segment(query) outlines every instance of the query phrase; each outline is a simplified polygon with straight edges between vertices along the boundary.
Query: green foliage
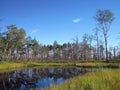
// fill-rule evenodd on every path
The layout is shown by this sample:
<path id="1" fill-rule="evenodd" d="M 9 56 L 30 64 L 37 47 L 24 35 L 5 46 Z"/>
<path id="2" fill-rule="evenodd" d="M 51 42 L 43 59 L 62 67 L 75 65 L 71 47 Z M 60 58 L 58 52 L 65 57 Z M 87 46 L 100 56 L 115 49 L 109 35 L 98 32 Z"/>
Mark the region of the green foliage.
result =
<path id="1" fill-rule="evenodd" d="M 105 67 L 108 68 L 106 67 L 111 68 L 120 68 L 120 63 L 119 62 L 117 63 L 112 63 L 98 62 L 87 62 L 85 63 L 76 63 L 76 66 L 81 67 L 88 67 L 89 68 L 90 67 L 95 68 L 93 67 L 98 68 L 103 68 Z"/>
<path id="2" fill-rule="evenodd" d="M 102 9 L 98 10 L 96 16 L 94 17 L 99 23 L 100 24 L 107 24 L 108 22 L 108 24 L 112 23 L 112 22 L 115 18 L 113 13 L 109 10 L 100 10 Z"/>
<path id="3" fill-rule="evenodd" d="M 9 25 L 11 26 L 7 26 L 8 31 L 3 33 L 4 34 L 0 34 L 0 49 L 2 53 L 2 58 L 3 60 L 7 60 L 11 58 L 11 57 L 14 53 L 16 50 L 20 50 L 19 47 L 20 47 L 22 42 L 23 42 L 25 36 L 25 32 L 24 29 L 19 29 L 14 25 Z"/>
<path id="4" fill-rule="evenodd" d="M 39 44 L 37 40 L 35 39 L 33 39 L 32 42 L 33 43 L 32 48 L 34 51 L 38 50 L 39 46 Z"/>
<path id="5" fill-rule="evenodd" d="M 120 77 L 119 79 L 120 73 L 120 69 L 112 70 L 106 69 L 104 70 L 104 69 L 98 72 L 89 73 L 83 76 L 80 76 L 72 78 L 61 84 L 57 86 L 55 85 L 51 85 L 49 90 L 64 90 L 62 89 L 67 90 L 120 90 L 120 85 L 119 81 L 120 83 Z"/>

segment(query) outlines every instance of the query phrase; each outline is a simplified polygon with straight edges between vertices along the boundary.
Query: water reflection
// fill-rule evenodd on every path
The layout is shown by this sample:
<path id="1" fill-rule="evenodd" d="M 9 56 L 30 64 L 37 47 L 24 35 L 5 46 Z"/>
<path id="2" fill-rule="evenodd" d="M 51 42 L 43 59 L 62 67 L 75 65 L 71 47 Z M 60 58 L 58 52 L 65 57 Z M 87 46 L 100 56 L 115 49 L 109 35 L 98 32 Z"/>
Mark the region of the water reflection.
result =
<path id="1" fill-rule="evenodd" d="M 59 84 L 63 82 L 65 80 L 71 77 L 78 76 L 76 75 L 81 75 L 87 72 L 95 71 L 97 71 L 92 69 L 78 68 L 74 67 L 72 68 L 32 68 L 21 70 L 11 71 L 13 72 L 8 72 L 0 73 L 0 90 L 30 90 L 28 89 L 33 88 L 39 89 L 41 88 L 50 86 L 50 84 Z"/>

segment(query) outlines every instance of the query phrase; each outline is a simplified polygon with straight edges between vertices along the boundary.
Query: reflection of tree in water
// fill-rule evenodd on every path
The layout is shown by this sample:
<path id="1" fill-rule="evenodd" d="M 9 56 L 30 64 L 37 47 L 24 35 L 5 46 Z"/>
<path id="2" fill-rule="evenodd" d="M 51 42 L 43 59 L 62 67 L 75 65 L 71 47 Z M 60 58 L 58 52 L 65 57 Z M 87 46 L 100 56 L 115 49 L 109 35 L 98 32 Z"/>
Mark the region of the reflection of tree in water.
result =
<path id="1" fill-rule="evenodd" d="M 85 69 L 69 68 L 35 68 L 33 69 L 29 69 L 19 70 L 11 72 L 8 72 L 0 73 L 0 90 L 14 90 L 22 88 L 25 89 L 36 88 L 36 87 L 38 83 L 38 82 L 44 80 L 45 78 L 53 78 L 52 80 L 54 81 L 52 82 L 57 82 L 58 79 L 63 78 L 63 80 L 65 80 L 71 77 L 77 76 L 78 75 L 83 74 L 89 71 L 90 70 Z M 91 68 L 90 72 L 92 70 Z M 22 87 L 23 86 L 25 87 Z"/>

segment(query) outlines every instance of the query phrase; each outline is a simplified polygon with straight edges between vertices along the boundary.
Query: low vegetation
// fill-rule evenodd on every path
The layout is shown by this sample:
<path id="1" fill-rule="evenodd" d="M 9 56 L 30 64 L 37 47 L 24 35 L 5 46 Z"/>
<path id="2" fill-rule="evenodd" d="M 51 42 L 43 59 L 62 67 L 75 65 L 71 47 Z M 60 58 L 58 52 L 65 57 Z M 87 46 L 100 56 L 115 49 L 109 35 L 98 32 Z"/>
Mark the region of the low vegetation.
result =
<path id="1" fill-rule="evenodd" d="M 50 67 L 48 66 L 56 66 L 54 67 L 59 66 L 64 66 L 62 67 L 66 66 L 70 66 L 85 67 L 85 68 L 88 67 L 89 68 L 90 67 L 95 68 L 93 67 L 98 68 L 104 67 L 102 68 L 106 67 L 115 68 L 120 68 L 120 63 L 118 62 L 111 62 L 107 63 L 103 62 L 96 62 L 88 61 L 90 62 L 86 61 L 88 62 L 83 61 L 85 62 L 79 61 L 74 61 L 76 62 L 70 61 L 55 61 L 57 62 L 53 61 L 40 61 L 37 60 L 33 61 L 19 61 L 5 62 L 0 62 L 0 71 L 13 69 L 24 68 L 31 67 L 40 66 L 44 67 L 43 66 L 47 67 L 46 66 Z"/>
<path id="2" fill-rule="evenodd" d="M 26 61 L 20 62 L 22 61 L 18 62 L 14 61 L 12 62 L 1 62 L 0 65 L 0 71 L 2 71 L 6 70 L 4 71 L 8 70 L 12 70 L 13 68 L 13 70 L 21 68 L 34 67 L 39 66 L 43 66 L 41 67 L 46 66 L 44 67 L 49 66 L 75 66 L 75 64 L 71 62 L 65 63 L 67 62 L 58 62 L 60 63 L 56 62 L 49 62 L 45 61 L 47 62 L 43 61 L 30 61 L 24 62 Z"/>
<path id="3" fill-rule="evenodd" d="M 47 90 L 64 90 L 62 89 L 67 90 L 120 90 L 120 77 L 119 79 L 120 73 L 120 69 L 114 69 L 116 70 L 109 69 L 105 69 L 103 70 L 102 70 L 98 72 L 94 72 L 85 74 L 85 75 L 72 78 L 61 84 L 57 86 L 58 85 L 51 85 L 49 89 L 47 87 Z"/>
<path id="4" fill-rule="evenodd" d="M 98 62 L 90 63 L 92 62 L 88 63 L 90 62 L 86 63 L 77 63 L 76 66 L 81 67 L 87 67 L 85 68 L 89 67 L 87 68 L 91 67 L 94 68 L 92 67 L 98 68 L 96 67 L 100 68 L 103 67 L 104 68 L 108 67 L 106 68 L 120 68 L 120 63 L 110 63 Z"/>
<path id="5" fill-rule="evenodd" d="M 15 70 L 21 68 L 25 68 L 26 66 L 26 64 L 22 63 L 10 62 L 1 62 L 0 65 L 0 72 L 5 71 L 11 70 Z"/>
<path id="6" fill-rule="evenodd" d="M 120 77 L 119 79 L 120 73 L 120 63 L 118 62 L 111 62 L 107 63 L 103 62 L 97 62 L 89 61 L 91 62 L 86 61 L 88 62 L 77 61 L 73 62 L 74 61 L 55 61 L 57 62 L 53 61 L 39 61 L 35 60 L 34 62 L 32 61 L 26 61 L 20 62 L 22 61 L 3 62 L 0 62 L 0 72 L 8 70 L 14 70 L 24 68 L 39 66 L 42 67 L 46 67 L 55 66 L 53 67 L 62 66 L 62 67 L 69 66 L 86 67 L 94 67 L 92 68 L 96 67 L 99 68 L 106 67 L 119 68 L 117 69 L 102 69 L 98 72 L 96 72 L 88 73 L 82 76 L 78 76 L 70 79 L 66 81 L 59 85 L 54 85 L 54 84 L 47 88 L 42 89 L 45 90 L 64 90 L 62 89 L 67 90 L 120 90 Z"/>

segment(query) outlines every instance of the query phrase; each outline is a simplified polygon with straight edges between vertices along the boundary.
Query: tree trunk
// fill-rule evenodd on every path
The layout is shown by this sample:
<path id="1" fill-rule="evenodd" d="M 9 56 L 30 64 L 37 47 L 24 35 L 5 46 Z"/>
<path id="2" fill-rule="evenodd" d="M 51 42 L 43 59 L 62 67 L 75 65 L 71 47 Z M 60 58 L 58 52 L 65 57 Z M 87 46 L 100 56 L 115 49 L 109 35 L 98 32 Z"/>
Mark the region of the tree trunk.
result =
<path id="1" fill-rule="evenodd" d="M 108 58 L 108 54 L 107 43 L 107 37 L 105 35 L 105 41 L 106 53 L 106 62 L 109 62 Z"/>

